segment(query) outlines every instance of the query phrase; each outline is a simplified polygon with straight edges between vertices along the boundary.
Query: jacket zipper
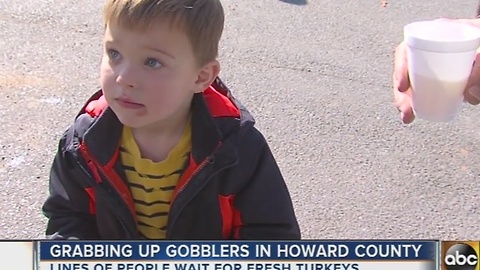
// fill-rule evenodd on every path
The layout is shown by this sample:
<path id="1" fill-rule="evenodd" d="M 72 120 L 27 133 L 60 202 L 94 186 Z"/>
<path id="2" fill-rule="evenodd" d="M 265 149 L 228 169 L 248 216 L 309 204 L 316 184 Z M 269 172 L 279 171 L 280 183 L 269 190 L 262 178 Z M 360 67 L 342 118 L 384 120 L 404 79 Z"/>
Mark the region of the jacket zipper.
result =
<path id="1" fill-rule="evenodd" d="M 236 164 L 237 163 L 234 163 L 227 165 L 220 168 L 213 174 L 208 176 L 206 180 L 206 182 L 207 182 L 216 175 L 220 172 Z M 169 223 L 168 228 L 174 228 L 173 224 L 175 223 L 178 217 L 178 215 L 174 218 L 176 219 L 169 220 Z M 167 229 L 167 239 L 170 239 L 170 231 L 171 230 Z M 192 178 L 198 173 L 196 169 L 195 171 L 197 173 L 192 173 Z M 202 163 L 205 163 L 202 168 L 206 166 L 206 163 L 208 163 L 208 160 L 207 160 Z M 197 190 L 196 191 L 195 195 L 203 188 L 201 188 Z M 181 212 L 183 208 L 182 208 L 178 210 L 179 214 Z M 199 169 L 198 171 L 200 171 Z"/>
<path id="2" fill-rule="evenodd" d="M 176 199 L 185 188 L 192 179 L 208 164 L 211 164 L 213 159 L 213 155 L 214 154 L 210 155 L 200 163 L 197 167 L 185 182 L 179 189 L 175 195 L 174 200 L 170 201 L 172 206 L 175 199 L 176 201 Z M 168 232 L 172 231 L 169 229 L 175 227 L 173 226 L 178 216 L 177 214 L 174 219 L 170 219 L 169 217 L 169 221 L 167 227 L 167 238 L 168 240 L 171 234 Z M 221 143 L 219 143 L 213 152 L 215 152 L 221 145 Z M 208 177 L 207 182 L 212 177 L 215 175 L 212 175 Z M 178 212 L 182 212 L 182 209 L 179 209 Z M 220 171 L 226 168 L 223 168 L 218 171 Z"/>
<path id="3" fill-rule="evenodd" d="M 105 172 L 100 165 L 96 161 L 92 159 L 89 152 L 87 148 L 84 144 L 80 144 L 80 150 L 82 151 L 84 158 L 86 158 L 87 163 L 91 170 L 93 170 L 94 177 L 98 177 L 98 170 L 102 175 L 110 184 L 113 187 L 124 203 L 130 211 L 129 211 L 135 219 L 135 217 L 132 213 L 126 198 L 120 191 L 116 185 L 114 185 L 112 181 Z M 101 182 L 101 179 L 96 180 L 96 182 L 99 183 Z"/>
<path id="4" fill-rule="evenodd" d="M 179 195 L 180 195 L 191 180 L 194 177 L 212 160 L 211 156 L 208 156 L 205 160 L 201 162 L 189 177 L 185 182 L 178 190 L 173 199 L 170 203 L 170 206 L 172 206 L 174 201 L 176 200 Z M 173 224 L 174 224 L 178 216 L 178 214 L 177 214 L 174 219 L 168 218 L 167 224 L 166 239 L 170 239 L 171 232 L 171 228 L 174 228 Z M 182 208 L 178 211 L 181 212 Z"/>
<path id="5" fill-rule="evenodd" d="M 82 174 L 85 174 L 88 178 L 92 177 L 91 173 L 95 174 L 94 175 L 94 177 L 99 177 L 98 172 L 94 167 L 91 167 L 91 165 L 93 166 L 93 163 L 88 164 L 88 166 L 91 170 L 92 171 L 87 171 L 82 163 L 78 160 L 76 161 Z M 128 231 L 128 229 L 124 221 L 120 218 L 118 220 L 125 230 Z M 108 202 L 108 205 L 113 209 L 115 208 Z M 106 191 L 100 190 L 100 192 L 104 193 Z M 101 183 L 101 181 L 96 181 L 96 183 Z M 86 182 L 89 184 L 92 184 L 90 183 Z M 102 200 L 104 199 L 100 197 Z"/>
<path id="6" fill-rule="evenodd" d="M 113 184 L 111 180 L 102 168 L 96 161 L 91 158 L 89 153 L 88 150 L 84 144 L 81 144 L 80 148 L 82 152 L 83 152 L 85 157 L 88 157 L 87 163 L 93 165 L 89 165 L 90 168 L 95 170 L 94 173 L 98 174 L 98 170 L 100 172 L 104 178 L 108 180 L 108 181 L 115 190 L 125 204 L 128 208 L 128 203 L 125 196 L 121 193 L 117 186 Z"/>
<path id="7" fill-rule="evenodd" d="M 200 171 L 208 164 L 212 162 L 213 158 L 213 154 L 212 154 L 208 156 L 197 166 L 197 167 L 192 173 L 189 177 L 182 185 L 174 195 L 174 201 L 178 196 L 185 188 L 194 176 Z M 222 144 L 223 143 L 219 142 L 213 151 L 214 154 L 217 150 Z M 171 201 L 171 206 L 173 203 L 173 201 Z"/>
<path id="8" fill-rule="evenodd" d="M 207 164 L 211 162 L 212 158 L 211 156 L 208 156 L 205 160 L 201 162 L 185 182 L 178 190 L 175 196 L 174 201 L 178 196 L 185 188 L 194 176 L 198 174 L 198 172 L 202 170 Z M 173 204 L 173 201 L 170 203 Z"/>

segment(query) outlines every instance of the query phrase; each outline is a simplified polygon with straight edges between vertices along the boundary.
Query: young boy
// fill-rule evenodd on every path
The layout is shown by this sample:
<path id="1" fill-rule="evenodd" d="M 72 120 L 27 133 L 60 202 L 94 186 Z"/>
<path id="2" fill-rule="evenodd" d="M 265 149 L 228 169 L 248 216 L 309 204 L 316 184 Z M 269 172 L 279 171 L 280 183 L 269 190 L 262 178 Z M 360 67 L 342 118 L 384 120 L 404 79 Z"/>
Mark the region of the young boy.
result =
<path id="1" fill-rule="evenodd" d="M 53 239 L 261 239 L 300 239 L 300 233 L 289 193 L 275 160 L 262 134 L 254 128 L 254 120 L 247 110 L 232 97 L 229 90 L 218 77 L 220 66 L 216 59 L 224 21 L 223 9 L 219 0 L 107 0 L 104 9 L 105 30 L 104 37 L 104 52 L 101 68 L 101 89 L 89 99 L 71 127 L 63 135 L 52 167 L 50 179 L 50 195 L 42 208 L 49 219 L 46 234 Z"/>

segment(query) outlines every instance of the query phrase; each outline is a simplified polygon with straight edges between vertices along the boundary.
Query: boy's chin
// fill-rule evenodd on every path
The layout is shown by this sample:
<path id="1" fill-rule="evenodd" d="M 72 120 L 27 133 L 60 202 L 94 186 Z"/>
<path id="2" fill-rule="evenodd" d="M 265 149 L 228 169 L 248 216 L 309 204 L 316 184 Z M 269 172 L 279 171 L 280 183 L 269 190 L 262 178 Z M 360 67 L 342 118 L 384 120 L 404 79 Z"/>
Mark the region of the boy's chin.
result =
<path id="1" fill-rule="evenodd" d="M 141 128 L 147 126 L 147 124 L 137 120 L 129 119 L 123 119 L 119 118 L 120 121 L 122 125 L 123 125 L 130 128 L 135 129 Z"/>
<path id="2" fill-rule="evenodd" d="M 154 123 L 156 122 L 148 121 L 150 119 L 146 119 L 142 117 L 118 117 L 118 114 L 117 116 L 119 120 L 122 125 L 128 127 L 132 129 L 139 129 L 148 128 L 156 124 Z"/>
<path id="3" fill-rule="evenodd" d="M 137 115 L 140 113 L 130 112 L 125 110 L 121 108 L 116 108 L 116 106 L 112 106 L 111 108 L 118 119 L 121 123 L 122 125 L 133 128 L 139 128 L 148 124 L 145 120 L 145 116 L 141 115 Z"/>
<path id="4" fill-rule="evenodd" d="M 118 119 L 122 125 L 132 128 L 139 128 L 146 125 L 147 124 L 142 122 L 144 121 L 141 121 L 140 117 L 135 117 L 127 116 L 119 114 L 116 114 Z"/>

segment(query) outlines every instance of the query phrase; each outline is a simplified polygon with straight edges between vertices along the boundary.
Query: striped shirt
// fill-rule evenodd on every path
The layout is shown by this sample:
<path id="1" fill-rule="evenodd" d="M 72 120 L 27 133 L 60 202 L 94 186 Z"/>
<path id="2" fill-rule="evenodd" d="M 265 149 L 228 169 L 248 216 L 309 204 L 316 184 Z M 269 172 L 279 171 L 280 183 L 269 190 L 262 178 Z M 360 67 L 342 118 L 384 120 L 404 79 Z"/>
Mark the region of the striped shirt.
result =
<path id="1" fill-rule="evenodd" d="M 166 159 L 160 162 L 154 162 L 148 159 L 143 158 L 133 136 L 130 128 L 124 127 L 122 135 L 120 151 L 122 162 L 129 186 L 134 200 L 139 232 L 147 239 L 165 239 L 169 208 L 171 199 L 179 177 L 182 171 L 189 154 L 191 147 L 191 125 L 187 125 L 187 129 L 179 142 L 171 151 Z"/>

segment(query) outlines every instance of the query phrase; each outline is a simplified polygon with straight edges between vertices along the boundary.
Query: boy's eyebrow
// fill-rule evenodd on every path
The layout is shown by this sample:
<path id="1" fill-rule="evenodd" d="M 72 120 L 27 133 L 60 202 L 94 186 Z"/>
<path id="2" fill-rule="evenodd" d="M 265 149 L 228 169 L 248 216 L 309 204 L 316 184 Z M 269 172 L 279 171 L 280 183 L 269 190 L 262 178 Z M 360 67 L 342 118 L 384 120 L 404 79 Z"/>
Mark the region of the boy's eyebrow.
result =
<path id="1" fill-rule="evenodd" d="M 163 50 L 150 46 L 144 46 L 146 49 L 161 53 L 173 59 L 174 60 L 176 60 L 176 58 L 171 54 Z M 111 45 L 115 43 L 112 39 L 105 39 L 104 42 L 107 45 Z"/>
<path id="2" fill-rule="evenodd" d="M 165 51 L 158 48 L 157 48 L 150 46 L 145 46 L 146 50 L 147 49 L 161 53 L 175 60 L 176 58 L 171 54 Z"/>

